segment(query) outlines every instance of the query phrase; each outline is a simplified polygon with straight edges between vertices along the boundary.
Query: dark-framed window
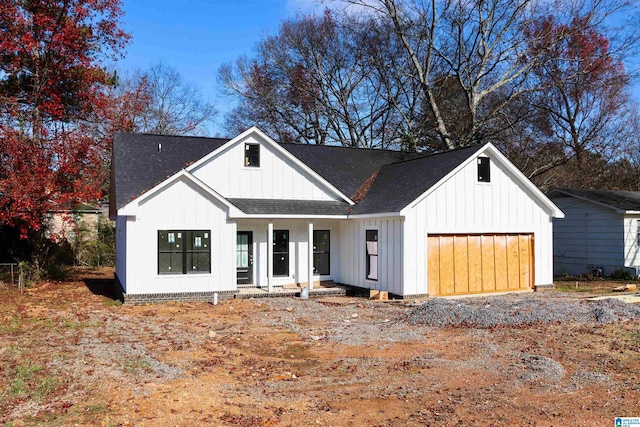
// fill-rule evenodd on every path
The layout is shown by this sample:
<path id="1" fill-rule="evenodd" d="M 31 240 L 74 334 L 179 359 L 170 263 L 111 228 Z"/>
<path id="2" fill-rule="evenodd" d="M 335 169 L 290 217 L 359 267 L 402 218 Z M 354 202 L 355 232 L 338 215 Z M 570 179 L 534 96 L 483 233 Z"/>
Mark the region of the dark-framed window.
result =
<path id="1" fill-rule="evenodd" d="M 330 275 L 330 230 L 313 230 L 313 273 L 321 275 Z"/>
<path id="2" fill-rule="evenodd" d="M 244 163 L 245 167 L 260 167 L 260 144 L 245 143 L 245 152 Z"/>
<path id="3" fill-rule="evenodd" d="M 273 230 L 273 276 L 289 276 L 289 230 Z"/>
<path id="4" fill-rule="evenodd" d="M 207 273 L 211 273 L 211 235 L 210 230 L 158 230 L 158 274 L 176 274 Z"/>
<path id="5" fill-rule="evenodd" d="M 477 162 L 478 182 L 490 182 L 490 158 L 486 157 L 478 157 Z"/>
<path id="6" fill-rule="evenodd" d="M 369 280 L 378 280 L 378 230 L 366 230 L 366 278 Z"/>

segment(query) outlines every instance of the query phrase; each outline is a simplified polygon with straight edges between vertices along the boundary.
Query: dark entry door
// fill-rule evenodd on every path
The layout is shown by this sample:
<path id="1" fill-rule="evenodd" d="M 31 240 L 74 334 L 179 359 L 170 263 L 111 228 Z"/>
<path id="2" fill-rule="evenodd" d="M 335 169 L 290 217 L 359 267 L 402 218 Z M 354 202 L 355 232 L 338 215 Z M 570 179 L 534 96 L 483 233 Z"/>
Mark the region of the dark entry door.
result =
<path id="1" fill-rule="evenodd" d="M 253 284 L 253 263 L 252 232 L 248 231 L 237 231 L 237 247 L 236 251 L 237 261 L 237 284 Z"/>

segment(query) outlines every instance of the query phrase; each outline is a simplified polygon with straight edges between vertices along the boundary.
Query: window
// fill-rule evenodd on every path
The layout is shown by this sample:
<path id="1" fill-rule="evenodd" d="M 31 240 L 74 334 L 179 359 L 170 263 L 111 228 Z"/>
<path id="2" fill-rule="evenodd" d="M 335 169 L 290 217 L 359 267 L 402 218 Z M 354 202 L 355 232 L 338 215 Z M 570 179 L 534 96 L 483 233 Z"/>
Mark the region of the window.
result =
<path id="1" fill-rule="evenodd" d="M 321 275 L 330 275 L 330 230 L 313 230 L 313 273 Z"/>
<path id="2" fill-rule="evenodd" d="M 289 230 L 273 230 L 273 276 L 289 276 Z"/>
<path id="3" fill-rule="evenodd" d="M 637 220 L 636 225 L 637 223 L 637 230 L 636 243 L 639 247 L 640 245 L 640 220 Z"/>
<path id="4" fill-rule="evenodd" d="M 370 280 L 378 280 L 378 230 L 366 230 L 366 278 Z"/>
<path id="5" fill-rule="evenodd" d="M 487 157 L 478 157 L 477 161 L 478 167 L 478 182 L 490 182 L 490 159 Z"/>
<path id="6" fill-rule="evenodd" d="M 158 274 L 174 274 L 207 273 L 211 273 L 210 240 L 210 230 L 189 231 L 185 230 L 160 230 L 158 233 Z"/>
<path id="7" fill-rule="evenodd" d="M 245 152 L 244 163 L 245 167 L 260 167 L 260 144 L 251 144 L 247 143 L 245 146 Z"/>

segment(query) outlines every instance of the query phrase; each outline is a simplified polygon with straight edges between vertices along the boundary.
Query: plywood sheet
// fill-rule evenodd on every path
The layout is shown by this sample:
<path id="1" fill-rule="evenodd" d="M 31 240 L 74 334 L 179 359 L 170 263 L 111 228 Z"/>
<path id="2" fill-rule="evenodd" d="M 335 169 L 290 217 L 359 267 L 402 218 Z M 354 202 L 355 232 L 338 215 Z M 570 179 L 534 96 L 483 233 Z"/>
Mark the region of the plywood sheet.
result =
<path id="1" fill-rule="evenodd" d="M 468 243 L 468 236 L 454 236 L 454 282 L 454 294 L 469 293 L 469 277 L 468 262 L 469 262 L 467 245 Z"/>
<path id="2" fill-rule="evenodd" d="M 468 242 L 467 246 L 468 250 L 468 264 L 469 286 L 469 292 L 474 293 L 482 292 L 483 286 L 482 263 L 482 243 L 481 236 L 477 235 L 468 236 Z"/>
<path id="3" fill-rule="evenodd" d="M 496 292 L 531 288 L 533 284 L 533 235 L 514 233 L 512 234 L 463 235 L 438 235 L 428 237 L 428 293 L 432 295 L 459 295 L 486 292 Z"/>
<path id="4" fill-rule="evenodd" d="M 440 267 L 441 263 L 440 258 L 440 238 L 436 236 L 428 238 L 428 251 L 427 255 L 428 261 L 427 266 L 428 284 L 427 282 L 428 287 L 427 292 L 432 295 L 440 294 Z"/>
<path id="5" fill-rule="evenodd" d="M 455 294 L 454 281 L 454 241 L 453 236 L 442 236 L 439 238 L 440 244 L 440 278 L 439 295 Z"/>
<path id="6" fill-rule="evenodd" d="M 506 235 L 507 243 L 507 267 L 508 289 L 520 289 L 520 271 L 519 248 L 519 239 L 517 235 Z"/>

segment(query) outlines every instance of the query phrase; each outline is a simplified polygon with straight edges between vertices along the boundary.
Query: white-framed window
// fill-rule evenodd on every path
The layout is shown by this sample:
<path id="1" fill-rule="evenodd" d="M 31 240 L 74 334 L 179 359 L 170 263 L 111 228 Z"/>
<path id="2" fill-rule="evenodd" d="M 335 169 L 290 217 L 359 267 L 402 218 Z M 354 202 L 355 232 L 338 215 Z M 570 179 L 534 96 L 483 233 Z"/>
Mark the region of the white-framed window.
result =
<path id="1" fill-rule="evenodd" d="M 477 178 L 478 182 L 484 182 L 488 183 L 491 182 L 490 171 L 491 170 L 490 163 L 490 158 L 486 157 L 477 157 Z"/>
<path id="2" fill-rule="evenodd" d="M 244 166 L 247 167 L 256 167 L 256 168 L 260 166 L 260 144 L 245 143 L 245 147 Z"/>
<path id="3" fill-rule="evenodd" d="M 176 274 L 207 273 L 211 273 L 211 244 L 210 246 L 211 235 L 210 230 L 158 230 L 158 274 Z"/>
<path id="4" fill-rule="evenodd" d="M 366 231 L 366 279 L 378 281 L 378 229 L 371 229 Z"/>

